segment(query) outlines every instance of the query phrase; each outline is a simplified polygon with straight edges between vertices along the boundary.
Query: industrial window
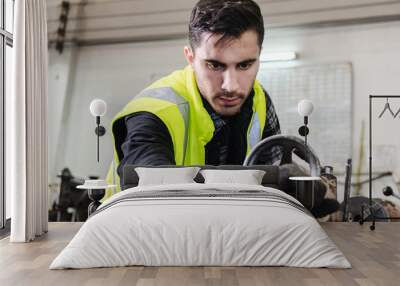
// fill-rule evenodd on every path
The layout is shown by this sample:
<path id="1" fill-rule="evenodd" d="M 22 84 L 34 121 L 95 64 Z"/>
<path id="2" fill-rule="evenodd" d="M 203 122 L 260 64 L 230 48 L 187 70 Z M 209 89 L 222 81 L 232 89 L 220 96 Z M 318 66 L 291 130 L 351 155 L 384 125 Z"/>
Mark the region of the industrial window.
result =
<path id="1" fill-rule="evenodd" d="M 302 126 L 303 120 L 297 112 L 297 104 L 302 99 L 309 99 L 313 101 L 315 109 L 309 120 L 310 133 L 308 139 L 310 144 L 319 156 L 322 164 L 332 165 L 336 171 L 344 171 L 347 158 L 351 157 L 352 135 L 351 113 L 352 109 L 352 65 L 348 63 L 332 63 L 325 64 L 305 66 L 274 68 L 261 66 L 258 78 L 272 98 L 281 124 L 282 133 L 289 135 L 298 135 L 298 127 Z"/>
<path id="2" fill-rule="evenodd" d="M 10 195 L 5 188 L 5 111 L 6 97 L 11 91 L 11 84 L 12 58 L 13 36 L 14 4 L 14 0 L 0 0 L 0 80 L 0 228 L 1 230 L 0 235 L 9 228 L 9 219 L 11 215 L 10 208 Z"/>

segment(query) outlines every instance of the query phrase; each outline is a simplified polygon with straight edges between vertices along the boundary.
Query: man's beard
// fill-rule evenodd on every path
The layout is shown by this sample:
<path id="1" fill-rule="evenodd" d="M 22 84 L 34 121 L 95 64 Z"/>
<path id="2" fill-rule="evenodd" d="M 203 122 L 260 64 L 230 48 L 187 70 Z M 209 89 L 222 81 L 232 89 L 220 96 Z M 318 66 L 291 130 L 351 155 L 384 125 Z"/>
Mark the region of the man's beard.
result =
<path id="1" fill-rule="evenodd" d="M 218 110 L 214 110 L 218 113 L 223 116 L 232 116 L 240 112 L 240 109 L 245 99 L 245 95 L 237 93 L 232 93 L 222 92 L 217 94 L 214 98 L 215 104 Z"/>

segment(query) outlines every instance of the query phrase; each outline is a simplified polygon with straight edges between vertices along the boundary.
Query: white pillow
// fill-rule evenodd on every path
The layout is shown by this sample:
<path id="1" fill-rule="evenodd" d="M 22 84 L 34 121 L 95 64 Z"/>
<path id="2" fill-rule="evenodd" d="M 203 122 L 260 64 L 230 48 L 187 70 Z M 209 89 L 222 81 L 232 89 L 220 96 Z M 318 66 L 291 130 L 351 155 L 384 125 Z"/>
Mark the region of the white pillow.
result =
<path id="1" fill-rule="evenodd" d="M 174 184 L 195 183 L 194 179 L 201 168 L 196 167 L 158 168 L 154 168 L 138 167 L 134 169 L 137 173 L 139 178 L 138 186 L 158 185 L 169 184 Z"/>
<path id="2" fill-rule="evenodd" d="M 257 185 L 261 185 L 264 176 L 266 172 L 262 170 L 223 170 L 208 169 L 200 171 L 200 172 L 204 178 L 206 183 L 229 183 L 242 184 Z"/>

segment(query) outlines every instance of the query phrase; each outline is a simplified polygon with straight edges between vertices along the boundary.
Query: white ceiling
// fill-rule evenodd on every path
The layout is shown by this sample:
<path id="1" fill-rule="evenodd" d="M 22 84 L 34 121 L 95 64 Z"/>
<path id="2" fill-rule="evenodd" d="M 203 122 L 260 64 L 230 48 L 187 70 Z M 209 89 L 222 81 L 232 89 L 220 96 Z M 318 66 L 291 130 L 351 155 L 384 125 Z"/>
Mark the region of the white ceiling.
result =
<path id="1" fill-rule="evenodd" d="M 71 6 L 68 19 L 66 39 L 82 45 L 89 44 L 100 44 L 116 42 L 129 42 L 181 38 L 185 37 L 187 33 L 187 26 L 190 12 L 197 0 L 70 0 Z M 275 28 L 300 26 L 343 25 L 355 23 L 386 21 L 400 21 L 400 0 L 256 0 L 262 10 L 266 28 Z M 55 40 L 58 27 L 62 0 L 47 0 L 48 33 L 50 43 Z"/>

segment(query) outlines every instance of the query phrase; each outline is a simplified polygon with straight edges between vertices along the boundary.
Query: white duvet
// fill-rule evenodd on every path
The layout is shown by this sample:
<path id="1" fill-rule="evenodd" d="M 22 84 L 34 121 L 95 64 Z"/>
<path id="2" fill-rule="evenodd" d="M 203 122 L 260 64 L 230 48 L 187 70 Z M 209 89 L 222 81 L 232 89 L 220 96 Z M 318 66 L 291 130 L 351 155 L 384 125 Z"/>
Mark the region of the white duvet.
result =
<path id="1" fill-rule="evenodd" d="M 50 269 L 108 267 L 135 265 L 158 266 L 279 266 L 351 268 L 350 264 L 312 216 L 303 211 L 299 202 L 279 190 L 260 186 L 231 184 L 181 184 L 173 185 L 137 187 L 129 189 L 115 195 L 102 204 L 96 213 L 89 218 L 72 240 L 51 264 Z M 176 189 L 175 195 L 171 197 L 162 195 Z M 201 196 L 190 196 L 191 193 L 202 194 Z M 218 196 L 225 192 L 227 196 Z M 258 192 L 253 197 L 252 191 Z M 162 196 L 154 197 L 158 193 Z"/>

